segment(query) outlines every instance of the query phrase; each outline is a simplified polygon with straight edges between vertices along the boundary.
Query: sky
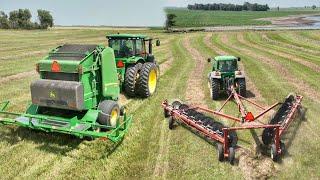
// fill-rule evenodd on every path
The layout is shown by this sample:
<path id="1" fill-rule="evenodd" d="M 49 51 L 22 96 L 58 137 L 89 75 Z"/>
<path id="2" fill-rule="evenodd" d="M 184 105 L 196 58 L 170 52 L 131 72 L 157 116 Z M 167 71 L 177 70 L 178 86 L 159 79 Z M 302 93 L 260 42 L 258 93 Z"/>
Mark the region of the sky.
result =
<path id="1" fill-rule="evenodd" d="M 163 7 L 173 6 L 184 7 L 188 4 L 201 3 L 228 3 L 243 4 L 244 1 L 228 0 L 170 0 L 0 0 L 0 10 L 8 13 L 13 10 L 21 8 L 27 8 L 31 10 L 33 17 L 33 21 L 37 20 L 36 15 L 37 9 L 45 9 L 50 11 L 54 18 L 54 23 L 57 25 L 93 25 L 97 26 L 101 25 L 110 26 L 161 26 L 164 24 L 165 18 Z M 269 4 L 270 7 L 274 7 L 278 6 L 283 7 L 302 7 L 306 5 L 311 5 L 315 4 L 320 6 L 320 0 L 303 0 L 305 1 L 297 0 L 245 0 L 249 2 L 256 2 L 262 4 Z"/>

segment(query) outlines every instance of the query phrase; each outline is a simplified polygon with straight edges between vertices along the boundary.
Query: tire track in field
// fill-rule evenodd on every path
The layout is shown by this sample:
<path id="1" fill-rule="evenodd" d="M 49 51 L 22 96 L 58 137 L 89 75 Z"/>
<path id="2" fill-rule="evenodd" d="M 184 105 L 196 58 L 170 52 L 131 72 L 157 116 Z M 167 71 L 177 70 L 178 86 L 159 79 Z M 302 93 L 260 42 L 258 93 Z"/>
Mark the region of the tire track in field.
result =
<path id="1" fill-rule="evenodd" d="M 156 178 L 161 178 L 166 179 L 166 176 L 169 169 L 169 149 L 171 133 L 167 133 L 167 121 L 163 121 L 161 125 L 160 137 L 158 142 L 159 146 L 159 150 L 158 155 L 156 161 L 155 167 L 153 171 L 153 177 Z M 173 57 L 171 49 L 170 51 L 170 56 L 169 60 L 165 61 L 164 63 L 160 64 L 160 72 L 161 76 L 170 68 L 173 62 Z M 175 82 L 172 83 L 175 84 L 178 80 L 179 79 L 175 79 Z"/>
<path id="2" fill-rule="evenodd" d="M 163 121 L 162 126 L 161 124 L 161 129 L 159 141 L 159 152 L 157 158 L 155 167 L 153 173 L 153 177 L 156 178 L 166 179 L 166 176 L 168 172 L 169 168 L 169 150 L 171 135 L 171 133 L 167 133 L 167 121 Z M 160 70 L 161 74 L 164 74 L 167 69 L 172 65 L 174 58 L 173 60 L 173 55 L 171 50 L 169 50 L 170 57 L 169 60 L 161 64 L 160 63 Z M 173 84 L 175 84 L 178 80 L 177 78 Z M 164 68 L 164 71 L 161 70 Z M 162 64 L 163 66 L 162 68 L 161 66 Z"/>
<path id="3" fill-rule="evenodd" d="M 267 179 L 273 176 L 273 175 L 275 171 L 275 167 L 273 161 L 269 158 L 259 155 L 257 158 L 257 152 L 253 152 L 249 149 L 242 149 L 242 148 L 238 150 L 239 154 L 239 167 L 241 171 L 246 179 Z M 233 48 L 231 49 L 236 49 L 229 41 L 227 34 L 222 34 L 221 38 L 221 42 L 229 47 Z M 247 87 L 255 89 L 253 91 L 258 94 L 259 98 L 255 97 L 256 101 L 261 102 L 261 101 L 265 101 L 261 94 L 254 85 L 253 83 Z M 258 149 L 259 144 L 256 144 L 254 147 L 255 151 L 259 150 Z M 243 63 L 240 63 L 242 68 L 244 67 Z M 246 80 L 247 78 L 249 76 L 246 76 Z M 255 143 L 260 143 L 261 142 L 257 142 Z M 255 134 L 252 135 L 255 136 Z"/>
<path id="4" fill-rule="evenodd" d="M 249 56 L 259 60 L 264 64 L 268 66 L 277 70 L 285 80 L 287 82 L 291 82 L 291 84 L 295 87 L 299 94 L 300 93 L 305 94 L 310 97 L 317 97 L 313 100 L 319 103 L 320 101 L 320 95 L 317 90 L 316 90 L 307 84 L 293 76 L 291 72 L 290 72 L 282 65 L 276 61 L 269 58 L 265 56 L 260 56 L 255 52 L 251 49 L 249 51 L 249 48 L 248 49 L 237 47 L 233 47 L 236 49 L 240 50 Z M 243 34 L 237 34 L 237 40 L 242 44 L 248 47 L 250 47 L 260 50 L 264 51 L 265 49 L 257 45 L 247 42 L 244 38 Z"/>
<path id="5" fill-rule="evenodd" d="M 318 66 L 318 65 L 308 61 L 306 61 L 300 58 L 298 58 L 292 54 L 288 53 L 286 53 L 274 50 L 264 45 L 260 46 L 259 47 L 260 51 L 262 49 L 266 50 L 267 47 L 268 52 L 272 53 L 272 54 L 286 59 L 291 60 L 307 67 L 319 73 L 320 71 L 320 66 Z M 262 38 L 264 38 L 267 36 L 264 34 L 263 33 Z M 262 47 L 266 47 L 264 48 Z"/>
<path id="6" fill-rule="evenodd" d="M 201 53 L 190 45 L 190 38 L 188 35 L 183 41 L 183 45 L 187 50 L 190 54 L 195 62 L 196 62 L 196 66 L 195 67 L 190 74 L 188 79 L 187 86 L 188 91 L 186 91 L 186 100 L 194 105 L 207 107 L 208 106 L 204 103 L 205 101 L 205 96 L 203 88 L 202 90 L 203 84 L 202 86 L 204 78 L 203 77 L 203 73 L 205 69 L 205 57 L 202 56 Z"/>

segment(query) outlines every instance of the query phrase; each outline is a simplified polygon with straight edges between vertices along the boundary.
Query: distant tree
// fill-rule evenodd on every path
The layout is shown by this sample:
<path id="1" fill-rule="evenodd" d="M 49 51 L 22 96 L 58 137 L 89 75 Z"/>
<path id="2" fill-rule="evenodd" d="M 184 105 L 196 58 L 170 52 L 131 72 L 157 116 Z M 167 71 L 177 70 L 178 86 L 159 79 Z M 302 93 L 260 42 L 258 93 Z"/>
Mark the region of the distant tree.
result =
<path id="1" fill-rule="evenodd" d="M 14 29 L 22 28 L 23 29 L 30 29 L 30 28 L 32 25 L 31 18 L 32 16 L 30 10 L 26 9 L 18 9 L 20 10 L 15 10 L 10 12 L 9 15 L 10 27 Z"/>
<path id="2" fill-rule="evenodd" d="M 277 10 L 278 11 L 280 11 L 280 7 L 278 5 Z"/>
<path id="3" fill-rule="evenodd" d="M 193 5 L 188 4 L 187 8 L 190 10 L 212 10 L 231 11 L 266 11 L 270 10 L 269 6 L 267 4 L 265 5 L 258 4 L 256 3 L 252 4 L 248 2 L 246 2 L 242 5 L 234 4 L 226 4 L 222 3 L 216 4 L 217 3 L 209 4 L 198 4 L 196 3 Z"/>
<path id="4" fill-rule="evenodd" d="M 7 29 L 11 28 L 10 27 L 8 18 L 7 14 L 6 14 L 2 11 L 0 11 L 0 28 Z"/>
<path id="5" fill-rule="evenodd" d="M 38 12 L 38 16 L 40 23 L 40 28 L 45 29 L 49 28 L 47 27 L 52 27 L 54 25 L 53 20 L 53 18 L 49 11 L 39 9 L 37 12 Z"/>
<path id="6" fill-rule="evenodd" d="M 313 5 L 312 8 L 314 10 L 317 8 L 316 5 Z"/>
<path id="7" fill-rule="evenodd" d="M 175 14 L 167 14 L 165 27 L 166 29 L 167 30 L 168 30 L 175 25 L 175 20 L 173 19 L 177 17 L 176 16 Z"/>

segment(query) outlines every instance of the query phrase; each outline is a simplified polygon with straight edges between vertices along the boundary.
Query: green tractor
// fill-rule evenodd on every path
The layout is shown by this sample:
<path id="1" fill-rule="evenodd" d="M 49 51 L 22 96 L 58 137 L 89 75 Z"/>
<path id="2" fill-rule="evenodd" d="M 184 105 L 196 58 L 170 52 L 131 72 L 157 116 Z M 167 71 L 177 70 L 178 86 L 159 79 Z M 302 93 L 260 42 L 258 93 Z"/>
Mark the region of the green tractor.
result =
<path id="1" fill-rule="evenodd" d="M 4 115 L 0 120 L 0 124 L 8 125 L 12 124 L 33 129 L 49 132 L 56 132 L 74 135 L 80 138 L 87 138 L 91 139 L 98 138 L 109 139 L 115 142 L 121 140 L 130 125 L 132 117 L 128 117 L 125 112 L 125 108 L 120 106 L 118 102 L 120 91 L 117 71 L 113 49 L 98 45 L 88 45 L 66 44 L 54 49 L 37 64 L 36 68 L 41 78 L 34 81 L 30 85 L 32 102 L 25 113 L 14 113 L 6 111 L 9 101 L 3 102 L 0 108 L 0 114 Z"/>
<path id="2" fill-rule="evenodd" d="M 120 86 L 121 90 L 123 90 L 127 96 L 132 97 L 138 96 L 144 98 L 151 96 L 156 91 L 158 76 L 159 78 L 159 67 L 153 54 L 152 53 L 152 43 L 153 39 L 145 35 L 121 34 L 113 34 L 107 36 L 108 41 L 108 45 L 114 50 L 116 61 L 117 70 L 119 74 Z M 156 46 L 160 46 L 160 42 L 158 39 L 156 42 Z"/>
<path id="3" fill-rule="evenodd" d="M 208 62 L 209 62 L 213 61 L 213 65 L 212 72 L 210 72 L 208 76 L 209 80 L 209 84 L 211 97 L 213 100 L 217 100 L 219 98 L 219 94 L 224 91 L 228 94 L 230 94 L 230 89 L 231 87 L 235 87 L 238 92 L 241 96 L 246 97 L 246 82 L 244 72 L 239 70 L 238 64 L 237 62 L 241 60 L 239 57 L 231 56 L 218 56 L 213 59 L 209 58 L 208 57 Z"/>

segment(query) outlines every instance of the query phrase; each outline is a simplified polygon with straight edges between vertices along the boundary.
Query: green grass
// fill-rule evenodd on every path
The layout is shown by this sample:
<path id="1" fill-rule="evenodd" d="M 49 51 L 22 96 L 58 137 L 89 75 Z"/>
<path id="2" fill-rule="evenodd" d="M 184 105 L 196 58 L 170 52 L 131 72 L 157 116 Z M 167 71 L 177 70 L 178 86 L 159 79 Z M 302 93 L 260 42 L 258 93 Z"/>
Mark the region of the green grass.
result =
<path id="1" fill-rule="evenodd" d="M 160 106 L 161 101 L 165 99 L 186 99 L 187 85 L 188 80 L 195 68 L 197 62 L 183 44 L 184 38 L 189 35 L 191 47 L 199 51 L 202 56 L 203 61 L 207 66 L 203 72 L 199 72 L 202 76 L 200 90 L 204 91 L 205 97 L 204 104 L 213 109 L 221 105 L 222 101 L 214 101 L 210 99 L 206 76 L 212 66 L 206 62 L 206 58 L 219 54 L 209 47 L 204 40 L 208 33 L 177 34 L 167 34 L 156 31 L 142 31 L 130 31 L 130 33 L 144 33 L 162 39 L 162 46 L 154 48 L 155 57 L 162 64 L 172 59 L 171 67 L 165 71 L 160 80 L 157 93 L 149 99 L 132 99 L 127 106 L 129 113 L 134 116 L 133 124 L 123 142 L 113 151 L 113 143 L 98 140 L 90 142 L 81 140 L 65 135 L 31 131 L 27 129 L 10 126 L 0 127 L 0 173 L 3 179 L 49 179 L 53 177 L 60 179 L 148 179 L 152 178 L 175 179 L 209 179 L 213 178 L 230 179 L 246 179 L 238 166 L 233 167 L 226 163 L 221 163 L 217 161 L 215 148 L 184 128 L 178 127 L 170 131 Z M 305 96 L 303 104 L 308 109 L 307 116 L 307 121 L 302 122 L 300 126 L 294 124 L 285 140 L 293 139 L 288 149 L 288 153 L 276 167 L 275 178 L 286 179 L 315 179 L 320 176 L 318 149 L 320 148 L 318 130 L 320 126 L 318 121 L 320 100 L 296 88 L 295 84 L 283 77 L 281 72 L 270 64 L 259 60 L 255 56 L 268 58 L 287 69 L 295 78 L 316 90 L 320 88 L 316 81 L 320 78 L 319 73 L 296 62 L 291 62 L 290 58 L 285 58 L 274 52 L 275 51 L 318 65 L 319 59 L 317 55 L 318 47 L 314 46 L 314 42 L 306 39 L 316 39 L 320 31 L 275 31 L 271 32 L 233 32 L 211 33 L 211 40 L 214 45 L 230 54 L 242 57 L 242 62 L 246 73 L 262 97 L 255 100 L 270 104 L 283 99 L 290 92 L 298 92 Z M 33 70 L 35 62 L 50 49 L 64 42 L 95 43 L 105 43 L 104 35 L 117 30 L 69 30 L 55 29 L 48 31 L 8 31 L 0 30 L 0 55 L 7 58 L 0 61 L 0 79 L 5 78 L 10 75 Z M 2 83 L 0 89 L 0 101 L 8 99 L 12 101 L 14 105 L 9 109 L 22 112 L 30 99 L 29 84 L 38 75 L 30 75 Z M 247 132 L 239 133 L 241 138 L 240 143 L 250 148 L 252 144 L 251 135 Z M 238 112 L 233 103 L 226 107 L 226 112 L 233 113 Z M 245 43 L 238 41 L 237 36 L 243 36 Z M 272 43 L 263 39 L 264 35 L 273 40 Z M 298 41 L 302 37 L 306 37 L 305 41 Z M 223 38 L 228 38 L 228 43 L 224 42 Z M 37 55 L 37 51 L 44 52 Z M 259 49 L 251 46 L 261 47 Z M 307 53 L 312 50 L 311 54 Z"/>
<path id="2" fill-rule="evenodd" d="M 291 15 L 295 15 L 310 14 L 319 13 L 318 9 L 317 11 L 304 10 L 293 10 L 271 11 L 264 12 L 244 11 L 239 12 L 231 11 L 215 11 L 193 10 L 188 10 L 185 8 L 166 8 L 166 13 L 174 14 L 178 17 L 175 18 L 176 23 L 176 27 L 194 27 L 217 26 L 233 26 L 256 25 L 268 25 L 272 23 L 270 21 L 256 20 L 260 18 L 277 17 L 282 17 Z"/>

